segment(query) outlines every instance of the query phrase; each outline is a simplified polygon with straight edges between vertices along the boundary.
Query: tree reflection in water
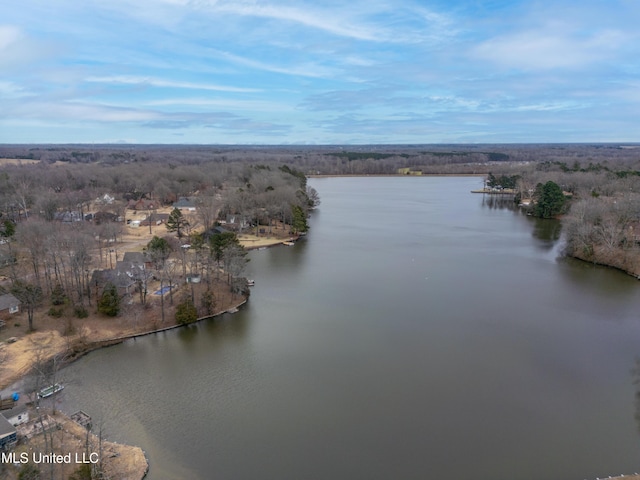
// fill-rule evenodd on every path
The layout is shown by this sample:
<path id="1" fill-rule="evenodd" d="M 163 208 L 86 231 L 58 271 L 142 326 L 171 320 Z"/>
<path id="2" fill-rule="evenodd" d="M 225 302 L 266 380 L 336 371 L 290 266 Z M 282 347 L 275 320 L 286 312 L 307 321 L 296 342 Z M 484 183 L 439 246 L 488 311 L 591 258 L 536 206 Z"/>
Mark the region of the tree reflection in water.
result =
<path id="1" fill-rule="evenodd" d="M 514 195 L 482 194 L 482 206 L 486 208 L 493 209 L 506 209 L 514 211 L 518 211 L 518 207 L 514 200 Z"/>

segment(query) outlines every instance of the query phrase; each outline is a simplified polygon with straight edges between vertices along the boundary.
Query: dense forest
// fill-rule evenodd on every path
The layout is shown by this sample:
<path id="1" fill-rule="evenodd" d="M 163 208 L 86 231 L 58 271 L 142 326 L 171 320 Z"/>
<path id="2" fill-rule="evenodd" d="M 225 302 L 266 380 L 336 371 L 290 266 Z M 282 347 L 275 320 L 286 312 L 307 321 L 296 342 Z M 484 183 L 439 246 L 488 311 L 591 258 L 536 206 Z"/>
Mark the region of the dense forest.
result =
<path id="1" fill-rule="evenodd" d="M 516 200 L 531 209 L 533 215 L 562 218 L 568 254 L 587 260 L 614 266 L 636 275 L 640 274 L 638 243 L 640 236 L 640 145 L 464 145 L 273 147 L 225 146 L 0 145 L 0 193 L 0 267 L 13 284 L 42 288 L 47 297 L 61 287 L 63 296 L 83 305 L 87 295 L 87 270 L 107 264 L 107 252 L 120 241 L 128 209 L 140 208 L 149 212 L 172 205 L 181 198 L 192 198 L 196 210 L 177 236 L 206 231 L 228 218 L 238 218 L 238 228 L 271 229 L 278 225 L 294 233 L 305 233 L 307 212 L 319 203 L 319 194 L 305 184 L 308 175 L 356 174 L 361 175 L 397 174 L 400 169 L 423 174 L 486 174 L 492 187 L 514 189 Z"/>
<path id="2" fill-rule="evenodd" d="M 257 235 L 278 233 L 295 236 L 306 232 L 308 212 L 320 202 L 317 192 L 306 185 L 307 179 L 304 173 L 282 162 L 256 163 L 245 161 L 208 161 L 191 159 L 188 151 L 173 148 L 154 150 L 157 155 L 150 160 L 144 150 L 91 150 L 7 147 L 0 156 L 0 232 L 0 294 L 9 292 L 18 298 L 28 315 L 29 329 L 34 329 L 34 310 L 49 307 L 48 315 L 84 317 L 91 312 L 92 298 L 98 311 L 110 316 L 119 315 L 121 299 L 129 303 L 138 298 L 137 304 L 146 307 L 148 288 L 171 287 L 202 275 L 208 289 L 199 299 L 191 295 L 190 302 L 197 305 L 197 317 L 212 311 L 211 282 L 225 277 L 232 293 L 249 294 L 242 276 L 245 255 L 235 236 L 249 231 Z M 165 233 L 146 241 L 129 238 L 140 224 L 160 229 Z M 127 252 L 144 252 L 135 266 L 124 266 Z M 37 158 L 40 153 L 47 157 L 53 150 L 56 160 L 48 161 Z M 176 208 L 182 201 L 186 208 Z"/>

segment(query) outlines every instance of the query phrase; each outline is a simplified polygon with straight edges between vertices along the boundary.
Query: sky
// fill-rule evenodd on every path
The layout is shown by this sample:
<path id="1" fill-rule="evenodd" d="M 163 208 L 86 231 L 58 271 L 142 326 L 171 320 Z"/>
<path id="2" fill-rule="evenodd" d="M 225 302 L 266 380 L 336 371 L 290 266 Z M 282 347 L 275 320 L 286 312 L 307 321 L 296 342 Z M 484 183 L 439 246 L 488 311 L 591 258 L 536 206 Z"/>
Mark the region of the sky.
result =
<path id="1" fill-rule="evenodd" d="M 447 0 L 5 0 L 0 3 L 0 143 L 318 144 L 364 144 L 640 142 L 640 0 L 557 0 L 551 1 Z"/>

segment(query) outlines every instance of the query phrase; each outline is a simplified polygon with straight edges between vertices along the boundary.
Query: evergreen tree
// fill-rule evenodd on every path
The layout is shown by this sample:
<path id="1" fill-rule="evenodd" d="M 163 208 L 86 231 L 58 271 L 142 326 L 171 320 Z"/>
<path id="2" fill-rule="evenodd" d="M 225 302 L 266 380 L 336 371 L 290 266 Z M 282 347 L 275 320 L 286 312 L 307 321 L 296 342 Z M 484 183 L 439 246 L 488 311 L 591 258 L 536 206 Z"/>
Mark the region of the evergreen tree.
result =
<path id="1" fill-rule="evenodd" d="M 117 316 L 120 310 L 120 298 L 118 294 L 117 289 L 114 284 L 108 283 L 105 287 L 102 295 L 98 302 L 98 311 L 108 316 L 112 316 L 113 317 Z"/>
<path id="2" fill-rule="evenodd" d="M 534 215 L 543 218 L 551 218 L 557 215 L 561 212 L 566 200 L 561 187 L 552 181 L 548 181 L 544 185 L 538 184 L 536 188 L 536 202 L 534 210 Z"/>
<path id="3" fill-rule="evenodd" d="M 222 259 L 223 253 L 226 248 L 231 245 L 236 245 L 240 247 L 240 244 L 236 234 L 233 232 L 222 232 L 214 235 L 210 237 L 209 242 L 212 254 L 216 262 L 220 262 Z"/>
<path id="4" fill-rule="evenodd" d="M 185 297 L 183 301 L 179 303 L 176 307 L 175 317 L 178 324 L 184 325 L 192 323 L 196 321 L 198 317 L 197 310 L 190 297 Z"/>
<path id="5" fill-rule="evenodd" d="M 298 205 L 292 205 L 292 219 L 293 217 L 292 225 L 292 229 L 294 233 L 308 232 L 307 218 L 306 213 L 303 208 Z"/>
<path id="6" fill-rule="evenodd" d="M 163 267 L 166 260 L 169 256 L 172 250 L 171 246 L 167 240 L 158 236 L 154 236 L 148 243 L 144 250 L 148 254 L 150 258 L 154 263 L 157 270 Z"/>
<path id="7" fill-rule="evenodd" d="M 189 222 L 178 208 L 174 208 L 171 212 L 168 218 L 166 223 L 166 227 L 169 232 L 176 232 L 178 237 L 181 238 L 183 235 L 182 231 L 189 226 Z"/>

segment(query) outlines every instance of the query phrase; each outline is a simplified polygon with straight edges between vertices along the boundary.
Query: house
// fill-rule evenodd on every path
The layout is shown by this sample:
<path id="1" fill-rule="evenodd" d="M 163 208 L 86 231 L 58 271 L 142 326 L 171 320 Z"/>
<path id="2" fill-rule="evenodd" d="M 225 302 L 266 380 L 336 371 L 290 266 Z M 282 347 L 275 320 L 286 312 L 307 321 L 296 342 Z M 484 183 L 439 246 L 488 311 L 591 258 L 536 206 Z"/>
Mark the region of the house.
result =
<path id="1" fill-rule="evenodd" d="M 11 409 L 2 411 L 2 415 L 9 421 L 9 423 L 15 427 L 21 424 L 29 422 L 29 413 L 28 409 L 26 405 L 22 405 Z"/>
<path id="2" fill-rule="evenodd" d="M 111 205 L 115 201 L 115 197 L 112 196 L 107 193 L 106 192 L 103 196 L 96 198 L 94 202 L 99 205 Z"/>
<path id="3" fill-rule="evenodd" d="M 160 225 L 166 222 L 169 218 L 169 214 L 165 213 L 151 213 L 149 216 L 140 222 L 140 226 L 148 226 L 151 222 L 151 225 Z"/>
<path id="4" fill-rule="evenodd" d="M 9 294 L 0 295 L 0 319 L 6 320 L 12 316 L 20 311 L 20 302 L 13 294 L 7 293 Z"/>
<path id="5" fill-rule="evenodd" d="M 68 223 L 79 222 L 83 221 L 84 217 L 81 211 L 72 211 L 56 212 L 54 215 L 54 219 L 63 223 Z"/>
<path id="6" fill-rule="evenodd" d="M 189 197 L 180 197 L 178 201 L 172 204 L 173 209 L 174 208 L 178 208 L 179 210 L 194 211 L 196 210 L 196 205 L 194 199 Z"/>
<path id="7" fill-rule="evenodd" d="M 115 286 L 120 296 L 130 295 L 135 288 L 137 278 L 133 272 L 143 271 L 145 267 L 132 267 L 130 263 L 129 268 L 122 262 L 116 262 L 116 269 L 94 270 L 90 282 L 90 287 L 96 296 L 96 298 L 102 294 L 106 285 L 110 283 Z"/>
<path id="8" fill-rule="evenodd" d="M 220 226 L 216 226 L 206 230 L 203 234 L 203 239 L 208 240 L 215 235 L 229 232 L 230 230 Z"/>
<path id="9" fill-rule="evenodd" d="M 142 269 L 149 268 L 153 268 L 153 263 L 149 257 L 145 253 L 141 252 L 125 252 L 122 262 L 117 262 L 125 265 L 129 264 L 133 266 L 142 267 Z"/>
<path id="10" fill-rule="evenodd" d="M 118 217 L 119 216 L 114 213 L 106 211 L 99 211 L 94 214 L 93 219 L 95 223 L 99 225 L 105 223 L 112 222 L 116 222 Z"/>
<path id="11" fill-rule="evenodd" d="M 2 415 L 0 415 L 0 451 L 5 451 L 13 447 L 17 442 L 17 431 L 15 427 Z"/>
<path id="12" fill-rule="evenodd" d="M 244 218 L 239 215 L 232 214 L 227 215 L 225 220 L 220 222 L 220 223 L 228 226 L 228 228 L 238 229 L 238 228 L 242 229 L 247 227 L 249 224 Z"/>
<path id="13" fill-rule="evenodd" d="M 419 176 L 422 175 L 422 171 L 418 170 L 413 170 L 409 167 L 405 168 L 401 168 L 397 169 L 397 173 L 401 175 L 415 175 Z"/>
<path id="14" fill-rule="evenodd" d="M 128 201 L 127 208 L 129 209 L 138 211 L 145 210 L 156 210 L 159 206 L 159 202 L 154 201 L 145 199 L 141 199 L 137 200 L 132 199 Z"/>

